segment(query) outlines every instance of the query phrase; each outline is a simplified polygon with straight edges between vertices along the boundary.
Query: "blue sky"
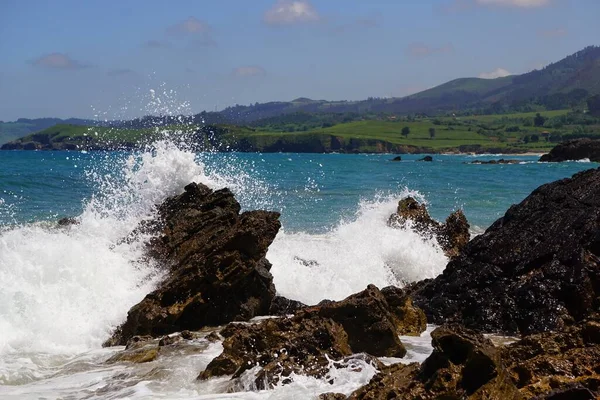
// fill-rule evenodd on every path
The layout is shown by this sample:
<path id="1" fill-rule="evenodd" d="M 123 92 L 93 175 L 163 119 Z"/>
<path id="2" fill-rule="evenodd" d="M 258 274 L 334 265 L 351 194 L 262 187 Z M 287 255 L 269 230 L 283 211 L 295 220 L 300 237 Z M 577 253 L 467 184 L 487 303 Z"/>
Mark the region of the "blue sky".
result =
<path id="1" fill-rule="evenodd" d="M 230 105 L 308 97 L 318 99 L 362 99 L 372 96 L 404 96 L 461 77 L 479 76 L 485 78 L 526 72 L 558 60 L 589 45 L 597 45 L 600 38 L 600 1 L 596 0 L 287 0 L 152 1 L 1 0 L 0 5 L 0 120 L 41 117 L 125 118 L 152 113 L 192 113 L 223 108 Z"/>

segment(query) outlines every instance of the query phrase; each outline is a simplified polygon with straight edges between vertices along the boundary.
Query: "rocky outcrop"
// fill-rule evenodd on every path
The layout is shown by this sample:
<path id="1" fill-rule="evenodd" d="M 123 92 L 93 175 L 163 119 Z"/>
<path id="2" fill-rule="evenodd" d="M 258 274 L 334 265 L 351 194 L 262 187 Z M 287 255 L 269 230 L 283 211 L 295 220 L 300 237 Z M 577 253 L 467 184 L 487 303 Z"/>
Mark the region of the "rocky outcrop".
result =
<path id="1" fill-rule="evenodd" d="M 455 257 L 460 251 L 468 242 L 470 238 L 469 225 L 463 212 L 458 210 L 448 216 L 444 225 L 431 218 L 424 204 L 421 204 L 411 197 L 407 197 L 399 201 L 396 213 L 391 215 L 388 221 L 388 225 L 395 227 L 403 227 L 408 224 L 419 233 L 427 238 L 436 238 L 436 239 L 448 257 Z"/>
<path id="2" fill-rule="evenodd" d="M 222 354 L 211 362 L 200 375 L 199 379 L 207 379 L 214 376 L 231 375 L 236 379 L 249 369 L 255 368 L 256 385 L 262 389 L 275 385 L 282 379 L 286 383 L 291 372 L 322 378 L 333 365 L 341 367 L 348 363 L 352 354 L 365 353 L 370 355 L 365 359 L 382 369 L 382 364 L 369 356 L 404 357 L 406 350 L 398 337 L 401 333 L 410 331 L 417 335 L 425 327 L 418 310 L 414 308 L 404 294 L 393 288 L 384 289 L 385 294 L 371 284 L 367 289 L 338 302 L 324 301 L 316 306 L 304 308 L 291 317 L 269 319 L 253 324 L 230 324 L 220 332 L 224 338 Z M 408 327 L 412 321 L 419 326 Z"/>
<path id="3" fill-rule="evenodd" d="M 600 162 L 600 140 L 585 138 L 567 141 L 559 144 L 552 149 L 549 153 L 542 156 L 539 161 L 542 162 L 560 162 L 572 160 L 579 160 L 588 159 L 594 162 Z"/>
<path id="4" fill-rule="evenodd" d="M 269 270 L 272 265 L 264 258 L 268 247 L 275 237 L 280 227 L 278 212 L 251 211 L 240 214 L 240 206 L 228 189 L 214 191 L 203 185 L 194 183 L 186 186 L 184 194 L 166 200 L 159 208 L 157 220 L 139 229 L 159 233 L 148 245 L 148 254 L 165 265 L 168 270 L 166 278 L 158 287 L 130 310 L 126 320 L 106 345 L 125 344 L 132 336 L 147 335 L 157 336 L 188 329 L 195 330 L 207 326 L 217 326 L 232 321 L 242 321 L 268 313 L 275 290 Z"/>
<path id="5" fill-rule="evenodd" d="M 600 394 L 600 324 L 595 319 L 580 323 L 561 332 L 535 334 L 504 346 L 496 346 L 482 335 L 457 325 L 445 325 L 432 332 L 433 352 L 422 365 L 415 363 L 408 365 L 397 364 L 385 367 L 367 385 L 350 394 L 349 399 L 455 399 L 597 399 Z"/>
<path id="6" fill-rule="evenodd" d="M 373 377 L 369 384 L 355 391 L 349 398 L 354 400 L 363 399 L 373 400 L 402 399 L 519 399 L 519 393 L 501 359 L 498 351 L 492 343 L 480 334 L 457 326 L 437 328 L 432 334 L 433 352 L 422 365 L 415 363 L 407 365 L 397 364 L 386 367 Z"/>
<path id="7" fill-rule="evenodd" d="M 500 159 L 498 160 L 476 160 L 466 163 L 469 164 L 482 164 L 487 165 L 506 164 L 519 164 L 520 162 L 519 160 L 509 159 Z"/>
<path id="8" fill-rule="evenodd" d="M 410 336 L 418 336 L 427 329 L 427 321 L 424 311 L 413 305 L 412 300 L 406 291 L 394 286 L 389 286 L 380 290 L 397 320 L 396 326 L 399 335 Z"/>
<path id="9" fill-rule="evenodd" d="M 566 179 L 541 186 L 519 204 L 513 206 L 483 234 L 470 241 L 458 256 L 449 262 L 443 274 L 430 281 L 415 285 L 412 295 L 417 305 L 423 309 L 431 323 L 458 322 L 483 332 L 529 333 L 556 330 L 583 319 L 599 308 L 600 281 L 600 170 L 588 170 Z"/>
<path id="10" fill-rule="evenodd" d="M 434 161 L 432 156 L 426 156 L 416 161 L 430 162 Z"/>

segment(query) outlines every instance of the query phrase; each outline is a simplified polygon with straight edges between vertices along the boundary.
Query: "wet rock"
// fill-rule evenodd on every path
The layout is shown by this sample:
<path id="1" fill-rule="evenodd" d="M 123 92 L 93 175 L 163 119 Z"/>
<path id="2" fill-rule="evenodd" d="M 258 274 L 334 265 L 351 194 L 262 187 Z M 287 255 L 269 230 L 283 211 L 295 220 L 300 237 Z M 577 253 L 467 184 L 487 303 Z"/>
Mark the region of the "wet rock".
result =
<path id="1" fill-rule="evenodd" d="M 432 156 L 426 156 L 416 161 L 430 162 L 434 161 Z"/>
<path id="2" fill-rule="evenodd" d="M 142 363 L 150 362 L 156 360 L 159 354 L 159 347 L 155 344 L 151 344 L 147 343 L 143 346 L 137 347 L 125 350 L 117 353 L 108 359 L 105 363 L 111 364 L 119 362 L 123 362 Z"/>
<path id="3" fill-rule="evenodd" d="M 326 393 L 319 395 L 318 399 L 321 400 L 346 400 L 347 396 L 343 394 L 339 393 Z"/>
<path id="4" fill-rule="evenodd" d="M 512 207 L 483 234 L 470 241 L 458 256 L 450 261 L 442 275 L 419 286 L 412 294 L 416 304 L 424 310 L 430 323 L 458 322 L 483 332 L 530 333 L 560 329 L 564 326 L 583 319 L 597 309 L 600 290 L 600 170 L 588 170 L 570 178 L 544 185 L 537 189 L 521 203 Z"/>
<path id="5" fill-rule="evenodd" d="M 323 378 L 332 367 L 345 368 L 358 358 L 379 368 L 384 368 L 373 356 L 403 357 L 406 351 L 399 338 L 398 327 L 407 326 L 407 321 L 400 321 L 400 316 L 408 317 L 395 309 L 406 308 L 410 301 L 399 295 L 392 289 L 386 289 L 390 298 L 399 299 L 392 307 L 378 288 L 371 284 L 367 289 L 338 302 L 325 301 L 316 306 L 304 308 L 291 317 L 269 319 L 253 324 L 231 323 L 220 333 L 225 339 L 223 343 L 223 353 L 209 364 L 206 370 L 200 374 L 200 379 L 207 379 L 214 376 L 233 375 L 234 380 L 250 369 L 257 368 L 253 371 L 257 387 L 264 388 L 272 386 L 278 383 L 290 383 L 287 379 L 292 372 L 319 378 Z M 412 332 L 418 332 L 423 326 L 412 328 Z M 361 356 L 355 353 L 368 353 Z"/>
<path id="6" fill-rule="evenodd" d="M 342 325 L 348 336 L 348 343 L 355 353 L 364 352 L 375 356 L 398 357 L 404 357 L 406 350 L 398 337 L 399 335 L 398 328 L 406 321 L 402 321 L 393 312 L 382 292 L 375 285 L 369 285 L 366 290 L 352 295 L 341 301 L 337 302 L 325 301 L 316 306 L 307 308 L 299 312 L 297 316 L 301 318 L 309 318 L 315 316 L 332 320 Z M 417 330 L 422 327 L 415 327 L 412 329 Z"/>
<path id="7" fill-rule="evenodd" d="M 572 160 L 579 160 L 588 159 L 591 161 L 596 162 L 600 161 L 600 140 L 585 138 L 580 139 L 576 139 L 563 142 L 554 147 L 548 154 L 544 154 L 539 160 L 541 162 L 560 162 Z"/>
<path id="8" fill-rule="evenodd" d="M 402 157 L 401 156 L 398 156 L 394 157 L 391 161 L 397 162 L 398 161 L 402 161 Z"/>
<path id="9" fill-rule="evenodd" d="M 158 219 L 139 227 L 140 231 L 155 231 L 159 235 L 148 244 L 148 254 L 165 265 L 168 270 L 166 279 L 139 303 L 130 309 L 126 321 L 106 344 L 111 345 L 126 343 L 129 338 L 136 335 L 160 336 L 182 330 L 196 330 L 206 326 L 216 326 L 232 321 L 248 320 L 258 315 L 267 315 L 275 290 L 269 270 L 271 265 L 264 256 L 280 227 L 278 212 L 250 211 L 240 214 L 240 206 L 228 189 L 214 191 L 201 184 L 192 183 L 186 187 L 183 194 L 166 200 L 158 209 Z"/>
<path id="10" fill-rule="evenodd" d="M 391 215 L 388 221 L 388 225 L 393 226 L 405 226 L 409 224 L 420 234 L 427 238 L 436 238 L 438 242 L 448 257 L 455 257 L 470 239 L 469 226 L 467 219 L 462 211 L 458 210 L 448 216 L 444 225 L 431 218 L 424 204 L 421 204 L 412 197 L 408 197 L 399 201 L 396 213 Z"/>
<path id="11" fill-rule="evenodd" d="M 560 332 L 548 332 L 530 335 L 500 350 L 508 367 L 513 380 L 525 398 L 578 398 L 575 396 L 585 396 L 591 392 L 596 396 L 600 396 L 600 344 L 594 336 L 590 336 L 590 327 L 598 327 L 598 321 L 587 321 L 571 326 Z"/>
<path id="12" fill-rule="evenodd" d="M 397 330 L 399 335 L 412 336 L 418 336 L 426 329 L 427 321 L 425 314 L 421 309 L 413 305 L 412 300 L 404 290 L 393 286 L 389 286 L 380 290 L 389 305 L 392 312 L 398 319 Z"/>
<path id="13" fill-rule="evenodd" d="M 308 306 L 298 301 L 288 299 L 284 297 L 280 296 L 275 296 L 272 301 L 268 314 L 274 316 L 283 316 L 293 314 L 302 309 Z"/>
<path id="14" fill-rule="evenodd" d="M 475 160 L 468 163 L 469 164 L 489 164 L 493 165 L 498 164 L 519 164 L 520 162 L 519 160 L 509 159 L 500 159 L 498 160 Z"/>
<path id="15" fill-rule="evenodd" d="M 75 218 L 69 217 L 66 217 L 59 219 L 57 223 L 60 226 L 68 226 L 75 225 L 79 224 L 79 221 Z"/>
<path id="16" fill-rule="evenodd" d="M 329 319 L 295 317 L 270 319 L 255 324 L 230 324 L 220 333 L 224 338 L 222 354 L 210 362 L 205 371 L 198 378 L 203 380 L 216 376 L 233 375 L 233 379 L 240 377 L 244 372 L 255 367 L 260 367 L 256 377 L 256 388 L 263 389 L 275 384 L 289 376 L 293 372 L 319 378 L 323 377 L 329 369 L 329 359 L 337 360 L 352 354 L 347 335 L 341 325 Z"/>
<path id="17" fill-rule="evenodd" d="M 407 365 L 397 364 L 386 367 L 373 377 L 370 383 L 351 394 L 348 399 L 481 399 L 520 399 L 520 395 L 503 364 L 498 351 L 491 342 L 480 334 L 457 326 L 445 326 L 436 329 L 432 334 L 433 352 L 422 365 L 415 363 Z"/>

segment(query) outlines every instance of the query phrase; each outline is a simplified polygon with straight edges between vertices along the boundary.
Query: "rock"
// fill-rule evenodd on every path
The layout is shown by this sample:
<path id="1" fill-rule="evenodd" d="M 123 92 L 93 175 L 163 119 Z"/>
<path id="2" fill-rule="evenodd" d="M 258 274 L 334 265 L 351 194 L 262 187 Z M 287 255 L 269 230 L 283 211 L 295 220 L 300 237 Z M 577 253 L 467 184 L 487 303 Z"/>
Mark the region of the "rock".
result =
<path id="1" fill-rule="evenodd" d="M 274 316 L 283 316 L 293 314 L 299 310 L 307 307 L 308 306 L 298 301 L 288 299 L 284 297 L 280 296 L 275 296 L 272 301 L 268 314 Z"/>
<path id="2" fill-rule="evenodd" d="M 507 365 L 513 380 L 525 398 L 533 397 L 547 399 L 574 398 L 597 398 L 600 394 L 600 343 L 597 338 L 589 335 L 589 328 L 599 326 L 597 321 L 582 322 L 558 332 L 548 332 L 530 335 L 500 350 Z M 590 393 L 594 393 L 593 397 L 587 397 Z"/>
<path id="3" fill-rule="evenodd" d="M 427 321 L 425 314 L 421 309 L 413 305 L 412 300 L 404 290 L 393 286 L 389 286 L 380 290 L 390 307 L 393 314 L 398 318 L 397 329 L 399 335 L 414 336 L 418 336 L 426 329 Z"/>
<path id="4" fill-rule="evenodd" d="M 401 156 L 397 156 L 395 157 L 390 161 L 398 162 L 396 161 L 401 161 L 402 159 L 402 157 Z"/>
<path id="5" fill-rule="evenodd" d="M 432 156 L 426 156 L 422 158 L 416 161 L 430 162 L 434 161 L 433 160 Z"/>
<path id="6" fill-rule="evenodd" d="M 321 318 L 330 319 L 342 325 L 348 336 L 348 342 L 354 353 L 365 352 L 375 356 L 398 357 L 404 357 L 406 351 L 399 338 L 398 328 L 404 323 L 393 312 L 382 292 L 375 285 L 369 285 L 366 290 L 352 295 L 341 301 L 337 302 L 325 301 L 314 307 L 309 307 L 296 314 L 299 318 L 311 318 L 316 315 Z M 423 327 L 413 327 L 416 332 Z"/>
<path id="7" fill-rule="evenodd" d="M 256 324 L 230 324 L 220 332 L 225 339 L 223 343 L 223 353 L 209 363 L 205 371 L 198 378 L 203 380 L 216 376 L 233 375 L 233 379 L 239 378 L 244 372 L 255 367 L 260 368 L 256 375 L 256 385 L 258 389 L 265 389 L 280 382 L 285 383 L 286 378 L 293 372 L 300 374 L 322 378 L 329 371 L 329 359 L 339 360 L 352 354 L 347 335 L 341 325 L 329 319 L 317 318 L 294 317 L 269 319 Z"/>
<path id="8" fill-rule="evenodd" d="M 158 357 L 160 348 L 153 342 L 145 341 L 141 341 L 132 346 L 128 345 L 126 349 L 115 354 L 108 359 L 105 363 L 111 364 L 121 362 L 144 363 L 154 361 Z"/>
<path id="9" fill-rule="evenodd" d="M 600 140 L 585 138 L 581 139 L 576 139 L 563 142 L 554 147 L 548 154 L 544 154 L 539 160 L 541 162 L 560 162 L 572 160 L 577 160 L 588 159 L 594 162 L 600 162 Z"/>
<path id="10" fill-rule="evenodd" d="M 345 394 L 337 393 L 326 393 L 319 395 L 318 400 L 346 400 L 347 396 L 343 395 Z"/>
<path id="11" fill-rule="evenodd" d="M 395 306 L 388 304 L 385 295 L 371 284 L 367 289 L 338 302 L 324 301 L 316 306 L 304 308 L 291 317 L 267 319 L 254 324 L 231 323 L 220 333 L 225 339 L 223 343 L 223 353 L 212 361 L 200 375 L 199 379 L 207 379 L 214 376 L 233 375 L 233 379 L 239 378 L 245 371 L 257 367 L 254 373 L 255 384 L 260 388 L 267 388 L 279 383 L 290 383 L 288 377 L 293 373 L 323 378 L 332 366 L 341 368 L 349 365 L 359 357 L 378 368 L 384 366 L 372 356 L 403 357 L 406 351 L 399 338 L 399 327 L 407 327 L 409 318 L 413 317 L 411 313 L 418 314 L 418 309 L 409 309 L 410 299 L 393 288 L 387 288 L 386 292 Z M 424 325 L 412 328 L 411 332 L 418 332 Z M 359 356 L 355 353 L 368 353 Z"/>
<path id="12" fill-rule="evenodd" d="M 125 344 L 130 337 L 137 335 L 161 336 L 186 329 L 196 330 L 206 326 L 217 326 L 232 321 L 248 320 L 258 315 L 267 315 L 275 290 L 269 270 L 272 265 L 264 258 L 268 247 L 275 237 L 280 227 L 278 212 L 250 211 L 239 214 L 240 206 L 228 189 L 213 191 L 204 185 L 192 183 L 186 187 L 183 194 L 166 200 L 158 209 L 158 219 L 139 227 L 139 231 L 156 231 L 159 235 L 148 244 L 148 255 L 163 263 L 168 270 L 166 278 L 139 303 L 130 309 L 126 321 L 105 345 Z"/>
<path id="13" fill-rule="evenodd" d="M 79 221 L 77 219 L 70 217 L 66 217 L 59 219 L 57 223 L 60 226 L 68 226 L 75 225 L 79 224 Z"/>
<path id="14" fill-rule="evenodd" d="M 451 261 L 441 275 L 415 289 L 412 294 L 415 304 L 424 309 L 430 323 L 458 322 L 483 332 L 529 333 L 560 329 L 564 326 L 583 319 L 597 309 L 600 290 L 600 170 L 588 170 L 570 178 L 544 185 L 537 189 L 521 203 L 512 207 L 483 234 L 470 241 L 458 256 Z"/>
<path id="15" fill-rule="evenodd" d="M 457 326 L 443 326 L 432 332 L 433 352 L 422 365 L 415 363 L 407 365 L 397 364 L 386 367 L 373 377 L 369 384 L 350 394 L 349 399 L 458 399 L 520 399 L 519 391 L 511 380 L 498 351 L 491 342 L 480 334 Z"/>
<path id="16" fill-rule="evenodd" d="M 521 162 L 518 160 L 510 159 L 506 160 L 504 159 L 500 159 L 498 160 L 476 160 L 466 163 L 469 164 L 492 164 L 490 165 L 499 164 L 518 164 Z"/>
<path id="17" fill-rule="evenodd" d="M 461 210 L 457 210 L 449 216 L 443 225 L 431 218 L 424 204 L 421 204 L 411 197 L 407 197 L 399 201 L 396 213 L 391 215 L 387 224 L 393 227 L 404 226 L 410 223 L 411 227 L 417 232 L 426 238 L 430 239 L 435 237 L 438 242 L 448 257 L 455 257 L 470 239 L 469 226 L 468 222 L 464 214 Z"/>

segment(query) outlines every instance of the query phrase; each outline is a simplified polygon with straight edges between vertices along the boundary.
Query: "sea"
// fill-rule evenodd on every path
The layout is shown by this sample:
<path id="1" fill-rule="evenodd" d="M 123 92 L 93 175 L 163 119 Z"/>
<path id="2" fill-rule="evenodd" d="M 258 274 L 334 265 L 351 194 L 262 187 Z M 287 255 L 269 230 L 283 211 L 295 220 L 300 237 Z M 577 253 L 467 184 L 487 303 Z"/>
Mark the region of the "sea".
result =
<path id="1" fill-rule="evenodd" d="M 538 163 L 538 156 L 494 155 L 433 155 L 433 162 L 419 161 L 424 155 L 402 155 L 402 162 L 393 162 L 390 154 L 363 154 L 221 153 L 192 151 L 172 137 L 135 152 L 35 151 L 0 151 L 0 399 L 312 399 L 325 392 L 350 393 L 370 380 L 377 368 L 358 358 L 351 367 L 339 369 L 332 367 L 326 381 L 294 375 L 293 383 L 258 392 L 249 376 L 234 388 L 227 377 L 200 382 L 195 378 L 222 349 L 222 344 L 198 340 L 196 349 L 171 353 L 145 364 L 106 361 L 123 347 L 103 348 L 102 344 L 126 317 L 128 309 L 142 299 L 163 277 L 160 269 L 143 257 L 144 239 L 129 243 L 121 240 L 143 220 L 151 218 L 156 206 L 169 196 L 178 195 L 189 182 L 201 182 L 215 189 L 229 187 L 245 210 L 266 209 L 281 212 L 282 228 L 267 253 L 278 294 L 313 305 L 324 299 L 340 300 L 373 284 L 381 288 L 440 275 L 448 261 L 435 240 L 426 240 L 410 229 L 392 229 L 385 223 L 400 199 L 410 195 L 425 203 L 434 219 L 443 220 L 454 210 L 462 209 L 470 222 L 472 235 L 480 234 L 513 204 L 518 203 L 539 186 L 597 166 L 588 162 Z M 384 362 L 421 362 L 431 351 L 429 336 L 432 326 L 420 337 L 402 339 L 410 350 L 405 359 Z M 520 163 L 503 165 L 473 165 L 471 160 L 516 159 Z M 78 224 L 58 227 L 57 222 L 62 217 L 76 218 Z"/>

